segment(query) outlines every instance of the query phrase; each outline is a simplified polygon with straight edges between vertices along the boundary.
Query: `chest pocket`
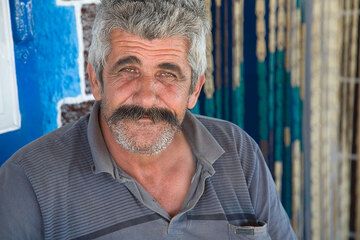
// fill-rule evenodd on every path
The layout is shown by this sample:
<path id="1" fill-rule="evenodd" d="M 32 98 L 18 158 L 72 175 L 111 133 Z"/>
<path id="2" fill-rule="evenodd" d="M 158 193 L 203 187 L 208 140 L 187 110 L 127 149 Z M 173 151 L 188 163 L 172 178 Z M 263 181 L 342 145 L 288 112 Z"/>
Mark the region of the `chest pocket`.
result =
<path id="1" fill-rule="evenodd" d="M 229 224 L 229 232 L 230 240 L 271 240 L 267 230 L 267 224 L 264 222 L 258 222 L 258 226 L 237 226 Z"/>

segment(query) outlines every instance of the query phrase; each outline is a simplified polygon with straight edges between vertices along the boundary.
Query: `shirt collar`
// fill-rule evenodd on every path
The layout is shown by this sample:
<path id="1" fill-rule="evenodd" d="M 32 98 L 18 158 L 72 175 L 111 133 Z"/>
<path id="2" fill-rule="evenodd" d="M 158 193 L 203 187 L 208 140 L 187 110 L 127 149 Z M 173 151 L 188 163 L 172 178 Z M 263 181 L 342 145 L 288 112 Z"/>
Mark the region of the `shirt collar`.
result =
<path id="1" fill-rule="evenodd" d="M 94 163 L 94 174 L 101 173 L 109 173 L 115 179 L 115 166 L 110 154 L 104 141 L 104 140 L 99 123 L 100 105 L 99 101 L 95 103 L 91 112 L 89 120 L 88 129 L 87 127 L 88 138 Z"/>
<path id="2" fill-rule="evenodd" d="M 214 175 L 214 170 L 212 166 L 215 161 L 225 152 L 224 150 L 213 136 L 201 122 L 189 111 L 187 111 L 182 125 L 182 129 L 192 149 L 192 151 L 195 156 L 201 163 L 205 164 L 205 167 Z"/>
<path id="3" fill-rule="evenodd" d="M 211 165 L 225 152 L 223 149 L 207 129 L 190 111 L 187 111 L 182 125 L 182 129 L 192 149 L 192 151 L 196 158 L 213 174 L 215 172 Z M 99 122 L 100 102 L 95 102 L 93 109 L 90 115 L 87 132 L 88 134 L 88 138 L 94 163 L 94 173 L 109 173 L 115 179 L 116 166 L 110 154 L 104 141 Z"/>

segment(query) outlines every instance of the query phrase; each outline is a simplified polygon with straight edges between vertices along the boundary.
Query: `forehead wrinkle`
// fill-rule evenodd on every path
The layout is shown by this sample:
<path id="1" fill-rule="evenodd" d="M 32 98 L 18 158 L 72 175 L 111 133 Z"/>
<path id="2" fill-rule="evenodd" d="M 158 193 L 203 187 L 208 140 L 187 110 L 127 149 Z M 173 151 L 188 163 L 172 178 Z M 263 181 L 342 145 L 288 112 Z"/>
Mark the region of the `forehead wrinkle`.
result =
<path id="1" fill-rule="evenodd" d="M 117 43 L 121 43 L 122 45 L 126 44 L 131 45 L 142 45 L 150 48 L 154 46 L 158 46 L 161 42 L 169 40 L 170 39 L 163 38 L 165 39 L 157 39 L 152 41 L 142 40 L 144 41 L 132 39 L 128 40 L 118 39 L 120 40 L 115 40 L 112 42 Z M 188 44 L 187 44 L 180 39 L 175 40 L 175 39 L 171 41 L 170 42 L 167 46 L 165 46 L 166 48 L 170 46 L 170 47 L 174 47 L 178 48 L 187 47 Z"/>
<path id="2" fill-rule="evenodd" d="M 129 44 L 128 43 L 128 42 L 125 44 L 119 45 L 119 49 L 121 52 L 121 49 L 126 49 L 128 52 L 130 47 L 132 51 L 134 51 L 143 50 L 147 52 L 151 52 L 155 54 L 164 55 L 172 55 L 181 54 L 181 55 L 187 52 L 182 49 L 166 48 L 159 48 L 158 46 L 145 46 L 144 48 L 143 44 L 133 44 L 135 45 Z"/>
<path id="3" fill-rule="evenodd" d="M 150 39 L 145 38 L 141 36 L 133 34 L 121 29 L 113 29 L 110 34 L 110 42 L 112 43 L 117 42 L 122 44 L 120 45 L 133 44 L 137 44 L 146 46 L 150 47 L 155 46 L 157 46 L 163 42 L 166 41 L 171 42 L 165 46 L 166 48 L 170 47 L 174 47 L 185 48 L 187 52 L 188 48 L 189 50 L 189 45 L 190 43 L 188 38 L 181 35 L 177 35 L 160 38 Z"/>
<path id="4" fill-rule="evenodd" d="M 188 49 L 187 44 L 169 44 L 165 46 L 161 46 L 160 47 L 158 43 L 147 44 L 149 43 L 133 40 L 120 40 L 116 41 L 112 42 L 113 47 L 124 48 L 130 48 L 128 47 L 141 49 L 147 51 L 151 51 L 158 52 L 156 51 L 163 52 L 163 51 L 170 52 L 176 52 L 183 53 L 188 51 Z"/>

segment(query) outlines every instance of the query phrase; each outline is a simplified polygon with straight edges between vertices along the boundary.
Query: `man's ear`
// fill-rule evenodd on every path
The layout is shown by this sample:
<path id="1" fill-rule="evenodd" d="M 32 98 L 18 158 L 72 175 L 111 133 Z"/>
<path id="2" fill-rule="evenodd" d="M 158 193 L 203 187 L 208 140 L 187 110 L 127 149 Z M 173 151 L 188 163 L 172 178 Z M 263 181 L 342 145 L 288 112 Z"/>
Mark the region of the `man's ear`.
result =
<path id="1" fill-rule="evenodd" d="M 195 106 L 199 96 L 202 88 L 205 82 L 205 76 L 204 74 L 200 76 L 194 88 L 192 93 L 190 95 L 187 108 L 191 109 Z"/>
<path id="2" fill-rule="evenodd" d="M 101 100 L 101 95 L 102 87 L 100 82 L 97 78 L 95 70 L 92 64 L 88 63 L 87 66 L 87 71 L 89 78 L 89 80 L 91 88 L 92 93 L 96 101 L 97 99 L 97 101 Z"/>

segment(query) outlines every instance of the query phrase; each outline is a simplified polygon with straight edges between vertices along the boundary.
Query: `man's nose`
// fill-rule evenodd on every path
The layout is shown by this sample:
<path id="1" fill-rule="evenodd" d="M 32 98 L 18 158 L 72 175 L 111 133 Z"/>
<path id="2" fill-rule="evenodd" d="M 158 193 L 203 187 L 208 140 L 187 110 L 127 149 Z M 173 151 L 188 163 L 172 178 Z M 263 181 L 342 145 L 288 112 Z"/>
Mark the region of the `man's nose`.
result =
<path id="1" fill-rule="evenodd" d="M 142 78 L 138 80 L 135 93 L 134 92 L 133 98 L 134 104 L 137 104 L 143 107 L 148 108 L 152 107 L 156 104 L 157 98 L 157 89 L 158 87 L 155 78 L 150 76 L 143 76 Z"/>

